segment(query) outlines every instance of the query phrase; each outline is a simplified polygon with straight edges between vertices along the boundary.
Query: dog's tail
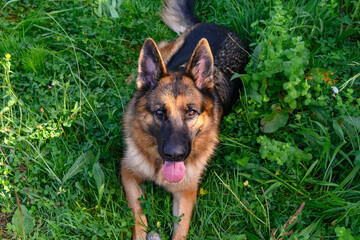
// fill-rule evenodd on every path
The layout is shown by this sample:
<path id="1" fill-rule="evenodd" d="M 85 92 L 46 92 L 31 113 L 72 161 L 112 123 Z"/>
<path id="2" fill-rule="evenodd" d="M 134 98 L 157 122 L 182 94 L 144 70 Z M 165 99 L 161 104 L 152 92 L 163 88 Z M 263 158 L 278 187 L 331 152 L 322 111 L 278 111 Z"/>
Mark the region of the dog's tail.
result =
<path id="1" fill-rule="evenodd" d="M 194 10 L 195 0 L 166 0 L 164 4 L 162 9 L 161 16 L 163 20 L 171 29 L 179 34 L 183 32 L 194 25 L 199 22 L 195 14 L 194 15 Z"/>

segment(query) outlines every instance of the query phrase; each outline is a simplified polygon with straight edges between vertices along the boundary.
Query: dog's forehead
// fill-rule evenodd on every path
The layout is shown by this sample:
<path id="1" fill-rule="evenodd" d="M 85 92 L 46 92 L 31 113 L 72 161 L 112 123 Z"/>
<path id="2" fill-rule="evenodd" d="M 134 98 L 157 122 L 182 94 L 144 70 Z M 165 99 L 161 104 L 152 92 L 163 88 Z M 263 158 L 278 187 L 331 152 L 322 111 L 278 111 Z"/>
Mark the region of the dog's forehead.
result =
<path id="1" fill-rule="evenodd" d="M 164 77 L 159 80 L 157 88 L 160 90 L 168 90 L 178 94 L 185 94 L 186 90 L 190 90 L 195 87 L 194 81 L 188 77 L 184 75 L 177 73 L 176 74 L 172 74 L 168 76 Z"/>
<path id="2" fill-rule="evenodd" d="M 201 105 L 203 100 L 202 94 L 201 94 L 200 90 L 195 87 L 194 81 L 190 78 L 181 74 L 171 74 L 171 75 L 161 78 L 158 83 L 157 87 L 153 90 L 151 100 L 157 102 L 161 102 L 166 106 L 171 105 L 175 105 L 179 107 L 184 107 L 190 104 Z"/>
<path id="3" fill-rule="evenodd" d="M 162 96 L 166 96 L 175 98 L 176 99 L 181 97 L 182 98 L 196 98 L 200 95 L 201 95 L 199 90 L 196 87 L 193 80 L 188 77 L 179 74 L 175 74 L 164 78 L 160 80 L 157 89 Z"/>

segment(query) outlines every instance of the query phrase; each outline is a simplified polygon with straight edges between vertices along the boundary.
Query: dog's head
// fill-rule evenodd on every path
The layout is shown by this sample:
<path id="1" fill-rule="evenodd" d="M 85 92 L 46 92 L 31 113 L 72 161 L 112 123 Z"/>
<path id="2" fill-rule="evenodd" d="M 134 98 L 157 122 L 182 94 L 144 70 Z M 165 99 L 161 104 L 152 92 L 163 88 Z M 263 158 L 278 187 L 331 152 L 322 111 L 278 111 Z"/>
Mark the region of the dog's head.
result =
<path id="1" fill-rule="evenodd" d="M 190 154 L 197 154 L 192 151 L 194 139 L 200 134 L 208 129 L 211 124 L 219 124 L 213 117 L 215 96 L 213 74 L 214 69 L 213 58 L 209 45 L 206 39 L 202 39 L 196 46 L 184 73 L 169 73 L 158 49 L 155 42 L 151 39 L 147 39 L 144 44 L 139 57 L 138 74 L 136 81 L 137 87 L 143 99 L 146 99 L 143 104 L 143 117 L 146 124 L 146 132 L 155 138 L 157 146 L 157 150 L 163 161 L 162 173 L 168 182 L 179 182 L 183 177 L 185 173 L 185 163 Z"/>

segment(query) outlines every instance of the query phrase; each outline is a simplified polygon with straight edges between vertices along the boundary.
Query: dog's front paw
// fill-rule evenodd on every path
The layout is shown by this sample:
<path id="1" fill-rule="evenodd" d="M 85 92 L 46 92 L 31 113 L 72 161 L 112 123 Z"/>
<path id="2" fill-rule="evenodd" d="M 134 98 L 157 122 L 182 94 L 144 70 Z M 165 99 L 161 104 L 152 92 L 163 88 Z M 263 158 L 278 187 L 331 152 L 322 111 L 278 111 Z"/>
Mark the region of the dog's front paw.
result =
<path id="1" fill-rule="evenodd" d="M 161 236 L 157 233 L 153 231 L 151 231 L 151 232 L 147 234 L 146 239 L 147 240 L 161 240 Z"/>

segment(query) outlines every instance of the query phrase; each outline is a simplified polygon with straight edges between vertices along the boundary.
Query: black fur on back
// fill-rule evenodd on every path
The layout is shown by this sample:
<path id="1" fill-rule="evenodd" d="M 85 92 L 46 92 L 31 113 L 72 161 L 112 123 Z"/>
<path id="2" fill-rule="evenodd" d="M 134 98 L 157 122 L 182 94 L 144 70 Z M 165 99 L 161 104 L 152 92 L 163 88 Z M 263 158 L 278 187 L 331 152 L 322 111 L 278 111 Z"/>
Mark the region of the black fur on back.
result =
<path id="1" fill-rule="evenodd" d="M 224 109 L 224 114 L 229 113 L 233 104 L 239 98 L 239 91 L 242 86 L 242 81 L 238 78 L 231 81 L 230 80 L 234 73 L 245 73 L 244 69 L 249 61 L 249 49 L 244 43 L 240 37 L 227 29 L 212 23 L 199 23 L 194 13 L 195 0 L 167 0 L 163 9 L 162 14 L 163 19 L 168 26 L 177 32 L 183 32 L 188 29 L 184 34 L 184 42 L 182 45 L 167 63 L 167 69 L 172 72 L 184 70 L 185 65 L 190 59 L 195 48 L 199 41 L 203 38 L 207 39 L 214 59 L 214 72 L 215 88 Z"/>

